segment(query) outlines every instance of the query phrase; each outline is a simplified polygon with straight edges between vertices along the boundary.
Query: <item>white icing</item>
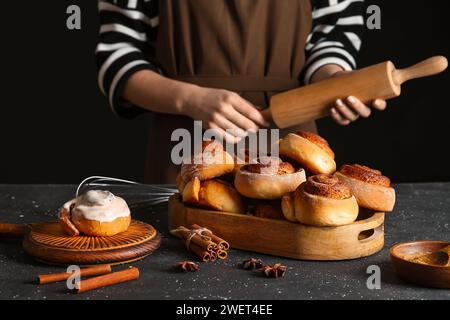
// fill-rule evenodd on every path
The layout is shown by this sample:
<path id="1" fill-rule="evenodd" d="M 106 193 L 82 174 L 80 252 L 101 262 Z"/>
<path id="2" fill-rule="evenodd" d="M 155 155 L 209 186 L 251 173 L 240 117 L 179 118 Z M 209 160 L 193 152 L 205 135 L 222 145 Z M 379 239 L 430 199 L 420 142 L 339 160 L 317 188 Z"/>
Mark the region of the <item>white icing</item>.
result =
<path id="1" fill-rule="evenodd" d="M 91 190 L 84 194 L 78 197 L 74 201 L 74 206 L 71 211 L 72 220 L 78 220 L 81 218 L 101 222 L 110 222 L 121 217 L 126 217 L 130 215 L 130 211 L 128 206 L 124 199 L 113 195 L 110 191 Z"/>

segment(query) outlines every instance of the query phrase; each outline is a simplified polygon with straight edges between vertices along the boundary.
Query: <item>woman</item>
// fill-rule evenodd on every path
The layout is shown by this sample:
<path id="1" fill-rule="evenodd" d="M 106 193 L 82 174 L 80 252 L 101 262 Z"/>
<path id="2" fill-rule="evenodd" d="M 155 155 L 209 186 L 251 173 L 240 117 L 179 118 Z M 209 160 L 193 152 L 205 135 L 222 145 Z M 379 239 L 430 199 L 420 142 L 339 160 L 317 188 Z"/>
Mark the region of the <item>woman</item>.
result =
<path id="1" fill-rule="evenodd" d="M 192 127 L 192 119 L 201 120 L 204 127 L 214 129 L 230 141 L 236 141 L 248 130 L 256 130 L 270 125 L 258 110 L 268 106 L 268 99 L 273 94 L 332 77 L 356 68 L 355 57 L 361 46 L 361 34 L 364 27 L 362 0 L 162 0 L 110 0 L 99 2 L 100 20 L 100 38 L 96 52 L 99 69 L 99 86 L 107 97 L 114 112 L 128 119 L 146 110 L 154 112 L 154 122 L 151 128 L 147 160 L 146 180 L 153 183 L 174 182 L 176 169 L 170 167 L 170 137 L 173 130 L 179 127 Z M 341 125 L 347 125 L 361 117 L 368 117 L 372 110 L 353 96 L 343 100 L 338 100 L 330 112 L 333 119 Z M 371 107 L 382 110 L 386 108 L 386 101 L 375 100 Z M 302 130 L 316 131 L 314 122 L 301 125 Z M 226 129 L 234 129 L 233 134 L 227 133 Z"/>

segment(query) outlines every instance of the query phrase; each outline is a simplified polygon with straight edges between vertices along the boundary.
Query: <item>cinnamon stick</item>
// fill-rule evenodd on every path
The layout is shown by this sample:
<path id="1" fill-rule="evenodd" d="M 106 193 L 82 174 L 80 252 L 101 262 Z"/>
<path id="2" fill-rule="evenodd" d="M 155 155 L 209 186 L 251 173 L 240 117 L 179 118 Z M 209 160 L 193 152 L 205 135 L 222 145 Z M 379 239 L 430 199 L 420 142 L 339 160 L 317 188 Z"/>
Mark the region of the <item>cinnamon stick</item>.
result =
<path id="1" fill-rule="evenodd" d="M 72 273 L 62 272 L 64 273 L 59 273 L 43 275 L 38 275 L 38 284 L 46 284 L 64 281 L 70 278 L 74 274 Z M 85 276 L 101 275 L 111 273 L 111 266 L 107 264 L 108 265 L 100 265 L 84 268 L 80 270 L 80 277 Z"/>
<path id="2" fill-rule="evenodd" d="M 189 244 L 188 250 L 192 251 L 195 254 L 204 262 L 209 262 L 216 259 L 211 256 L 211 252 L 217 247 L 216 244 L 209 240 L 202 239 L 199 235 L 195 234 L 192 238 Z M 178 237 L 182 240 L 183 244 L 187 245 L 187 241 L 191 234 L 191 230 L 188 229 L 183 226 L 176 229 L 171 231 L 170 233 Z"/>
<path id="3" fill-rule="evenodd" d="M 219 248 L 223 250 L 228 250 L 229 248 L 230 247 L 228 242 L 208 231 L 205 231 L 204 234 L 205 235 L 211 238 L 214 243 L 216 243 Z M 196 224 L 194 224 L 193 226 L 192 224 L 192 229 L 202 229 L 202 227 Z"/>
<path id="4" fill-rule="evenodd" d="M 196 234 L 191 238 L 190 242 L 195 244 L 204 249 L 208 251 L 210 251 L 214 250 L 217 245 L 212 241 L 210 240 L 203 239 L 200 235 Z M 186 240 L 191 236 L 191 230 L 183 226 L 181 226 L 175 230 L 172 230 L 171 233 Z"/>
<path id="5" fill-rule="evenodd" d="M 213 262 L 217 260 L 218 256 L 216 251 L 210 251 L 209 253 L 211 257 L 210 262 Z"/>
<path id="6" fill-rule="evenodd" d="M 202 261 L 206 263 L 211 261 L 211 252 L 208 251 L 202 248 L 195 244 L 191 244 L 189 248 L 189 250 L 196 254 L 201 260 Z"/>
<path id="7" fill-rule="evenodd" d="M 221 260 L 225 260 L 227 258 L 228 254 L 226 250 L 218 250 L 217 253 L 217 257 Z"/>
<path id="8" fill-rule="evenodd" d="M 139 278 L 139 268 L 131 268 L 128 269 L 92 278 L 86 280 L 80 281 L 79 286 L 76 293 L 81 293 L 112 285 L 129 281 L 134 280 Z"/>

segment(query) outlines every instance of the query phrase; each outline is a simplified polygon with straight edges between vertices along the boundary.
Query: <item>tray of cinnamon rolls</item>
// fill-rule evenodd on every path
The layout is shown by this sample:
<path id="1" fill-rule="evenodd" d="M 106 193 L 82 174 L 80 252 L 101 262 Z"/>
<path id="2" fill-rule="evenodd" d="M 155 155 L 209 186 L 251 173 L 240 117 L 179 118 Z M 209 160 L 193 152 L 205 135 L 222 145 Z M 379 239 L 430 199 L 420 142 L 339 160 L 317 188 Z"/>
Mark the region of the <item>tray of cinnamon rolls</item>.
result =
<path id="1" fill-rule="evenodd" d="M 395 203 L 395 193 L 390 180 L 379 171 L 360 164 L 345 164 L 337 168 L 334 153 L 326 140 L 316 134 L 308 132 L 290 133 L 278 142 L 279 156 L 254 157 L 249 150 L 245 150 L 239 159 L 226 152 L 222 145 L 214 141 L 203 142 L 200 152 L 192 156 L 192 160 L 200 158 L 204 161 L 191 161 L 182 165 L 177 181 L 178 193 L 169 200 L 169 228 L 174 229 L 180 226 L 197 224 L 207 227 L 228 241 L 233 248 L 304 260 L 343 260 L 364 257 L 380 251 L 384 245 L 384 225 L 385 213 L 393 211 Z"/>

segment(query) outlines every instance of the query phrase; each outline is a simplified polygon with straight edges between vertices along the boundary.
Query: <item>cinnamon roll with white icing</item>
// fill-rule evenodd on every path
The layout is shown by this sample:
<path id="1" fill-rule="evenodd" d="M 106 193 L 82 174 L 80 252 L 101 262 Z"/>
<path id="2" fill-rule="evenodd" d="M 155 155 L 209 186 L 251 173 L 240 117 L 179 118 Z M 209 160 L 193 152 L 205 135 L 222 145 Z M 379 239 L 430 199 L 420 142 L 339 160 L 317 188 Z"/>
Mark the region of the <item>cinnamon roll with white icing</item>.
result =
<path id="1" fill-rule="evenodd" d="M 131 216 L 129 208 L 125 200 L 114 195 L 108 191 L 92 190 L 64 204 L 59 213 L 60 221 L 66 233 L 72 236 L 76 236 L 82 233 L 91 236 L 112 236 L 127 230 L 131 221 Z"/>

